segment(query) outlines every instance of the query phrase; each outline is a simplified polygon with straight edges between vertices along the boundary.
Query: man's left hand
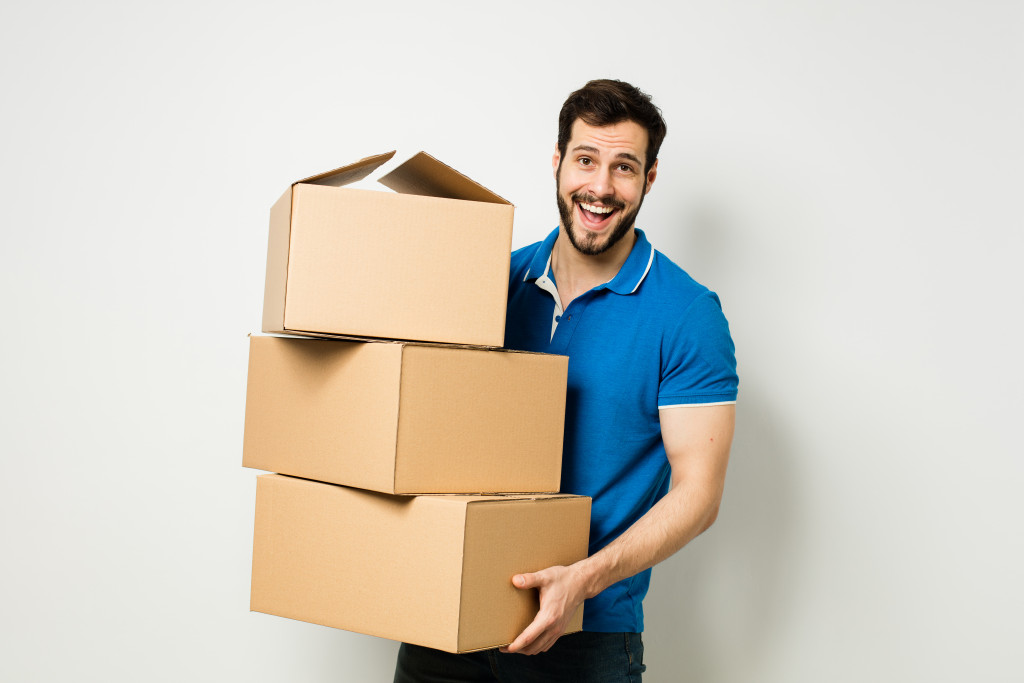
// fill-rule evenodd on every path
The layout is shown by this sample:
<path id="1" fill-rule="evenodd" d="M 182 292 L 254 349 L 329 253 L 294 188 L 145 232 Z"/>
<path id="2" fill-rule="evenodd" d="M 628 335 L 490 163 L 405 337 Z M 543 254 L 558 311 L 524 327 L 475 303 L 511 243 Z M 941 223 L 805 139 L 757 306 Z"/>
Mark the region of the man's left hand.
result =
<path id="1" fill-rule="evenodd" d="M 512 580 L 514 587 L 521 589 L 539 589 L 540 606 L 534 621 L 510 644 L 500 650 L 503 652 L 532 655 L 548 650 L 565 631 L 570 620 L 585 599 L 583 571 L 576 567 L 555 566 L 538 572 L 515 575 Z"/>

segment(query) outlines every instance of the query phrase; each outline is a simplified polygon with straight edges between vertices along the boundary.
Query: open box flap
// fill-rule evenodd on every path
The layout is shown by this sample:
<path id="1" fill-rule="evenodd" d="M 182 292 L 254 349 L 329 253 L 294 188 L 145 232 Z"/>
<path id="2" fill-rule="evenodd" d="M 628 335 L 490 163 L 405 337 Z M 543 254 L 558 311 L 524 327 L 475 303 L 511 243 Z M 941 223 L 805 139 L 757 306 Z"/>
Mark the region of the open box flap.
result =
<path id="1" fill-rule="evenodd" d="M 424 152 L 420 152 L 378 180 L 382 184 L 395 191 L 400 193 L 501 204 L 511 203 L 447 165 Z"/>
<path id="2" fill-rule="evenodd" d="M 364 158 L 354 163 L 323 173 L 306 178 L 295 183 L 313 184 L 340 187 L 361 180 L 392 158 L 395 154 L 394 150 L 389 152 Z"/>

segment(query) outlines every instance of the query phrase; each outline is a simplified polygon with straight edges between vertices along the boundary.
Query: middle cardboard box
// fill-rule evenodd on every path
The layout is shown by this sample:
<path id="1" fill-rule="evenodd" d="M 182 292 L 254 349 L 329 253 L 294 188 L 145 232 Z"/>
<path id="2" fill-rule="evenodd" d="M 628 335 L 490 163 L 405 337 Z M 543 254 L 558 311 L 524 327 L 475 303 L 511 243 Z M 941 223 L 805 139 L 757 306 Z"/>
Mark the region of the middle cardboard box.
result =
<path id="1" fill-rule="evenodd" d="M 568 358 L 554 355 L 415 343 L 326 340 L 252 336 L 250 346 L 243 452 L 243 466 L 272 472 L 392 494 L 527 493 L 558 492 L 560 482 Z"/>

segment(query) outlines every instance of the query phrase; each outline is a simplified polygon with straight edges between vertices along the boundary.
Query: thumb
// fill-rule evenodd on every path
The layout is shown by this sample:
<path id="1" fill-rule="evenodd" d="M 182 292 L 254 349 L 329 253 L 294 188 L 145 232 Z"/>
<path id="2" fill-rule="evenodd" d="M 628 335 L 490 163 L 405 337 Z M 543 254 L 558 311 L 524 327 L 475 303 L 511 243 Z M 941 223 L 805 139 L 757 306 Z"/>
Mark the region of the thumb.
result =
<path id="1" fill-rule="evenodd" d="M 541 583 L 536 573 L 529 573 L 525 574 L 517 574 L 512 577 L 512 582 L 514 586 L 521 589 L 525 589 L 538 587 Z"/>

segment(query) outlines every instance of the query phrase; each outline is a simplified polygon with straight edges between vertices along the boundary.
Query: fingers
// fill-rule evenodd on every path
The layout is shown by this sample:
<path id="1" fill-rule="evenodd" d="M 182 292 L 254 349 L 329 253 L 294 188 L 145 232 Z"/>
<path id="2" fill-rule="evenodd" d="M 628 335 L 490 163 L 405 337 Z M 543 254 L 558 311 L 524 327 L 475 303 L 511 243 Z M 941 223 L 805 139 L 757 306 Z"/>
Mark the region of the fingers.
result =
<path id="1" fill-rule="evenodd" d="M 503 652 L 527 654 L 536 654 L 548 650 L 564 632 L 569 618 L 583 598 L 574 599 L 569 596 L 573 593 L 566 581 L 569 575 L 564 567 L 553 567 L 532 573 L 517 574 L 512 577 L 512 584 L 518 589 L 540 589 L 540 608 L 534 619 L 512 643 L 502 649 Z"/>
<path id="2" fill-rule="evenodd" d="M 502 652 L 515 653 L 523 653 L 524 649 L 531 645 L 533 640 L 536 636 L 533 627 L 533 623 L 531 626 L 524 630 L 514 641 L 504 648 L 502 648 Z"/>
<path id="3" fill-rule="evenodd" d="M 550 648 L 561 634 L 554 626 L 553 620 L 544 615 L 538 614 L 537 618 L 510 644 L 501 650 L 504 652 L 530 655 L 545 651 Z"/>
<path id="4" fill-rule="evenodd" d="M 546 627 L 542 614 L 538 613 L 534 619 L 515 640 L 506 647 L 500 648 L 502 652 L 528 654 L 533 654 L 527 649 Z M 539 587 L 542 583 L 538 573 L 517 574 L 512 577 L 512 584 L 519 589 L 530 589 Z"/>

